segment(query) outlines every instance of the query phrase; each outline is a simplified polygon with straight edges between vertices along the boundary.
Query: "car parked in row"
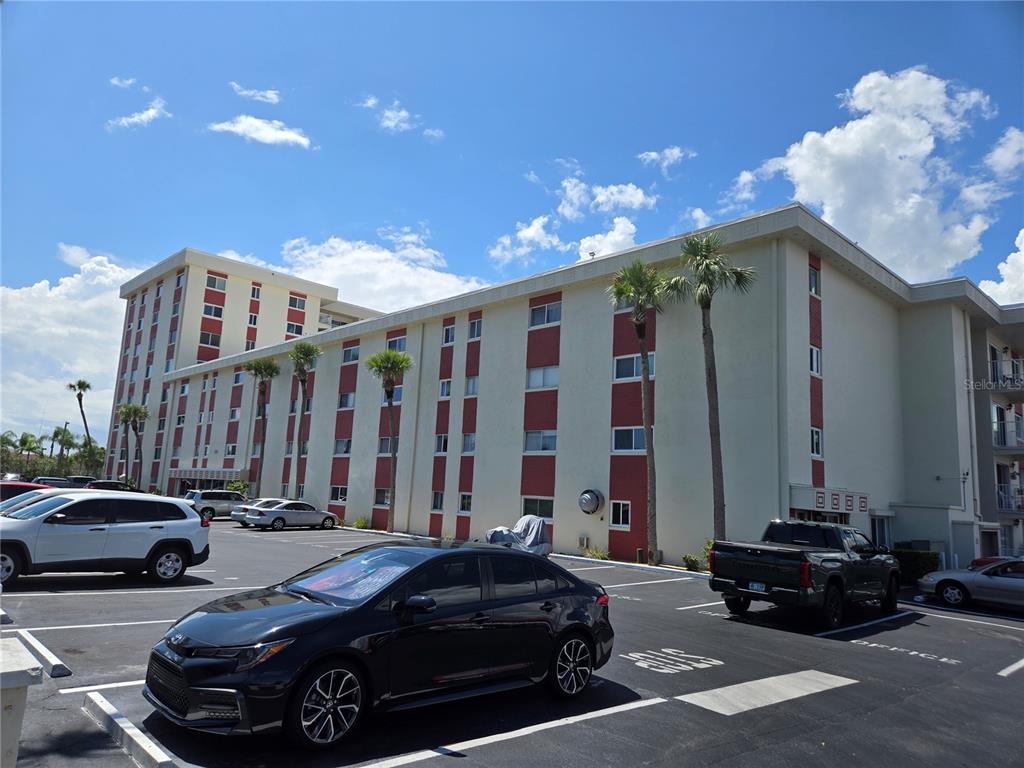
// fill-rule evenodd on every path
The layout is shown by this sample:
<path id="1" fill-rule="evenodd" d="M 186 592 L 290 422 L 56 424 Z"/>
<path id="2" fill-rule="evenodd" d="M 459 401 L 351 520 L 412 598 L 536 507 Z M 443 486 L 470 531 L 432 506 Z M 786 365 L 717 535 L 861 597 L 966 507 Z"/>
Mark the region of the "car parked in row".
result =
<path id="1" fill-rule="evenodd" d="M 950 607 L 959 608 L 974 600 L 1001 604 L 1024 609 L 1024 558 L 997 558 L 994 562 L 962 569 L 941 570 L 926 574 L 918 580 L 918 590 L 926 596 L 936 597 Z"/>
<path id="2" fill-rule="evenodd" d="M 284 500 L 276 504 L 263 507 L 253 507 L 247 510 L 244 523 L 262 529 L 282 530 L 287 527 L 303 527 L 331 529 L 340 523 L 340 518 L 330 511 L 322 510 L 307 502 L 295 500 Z"/>
<path id="3" fill-rule="evenodd" d="M 137 488 L 125 482 L 117 480 L 91 480 L 84 487 L 91 489 L 145 493 L 147 492 Z"/>
<path id="4" fill-rule="evenodd" d="M 284 730 L 303 747 L 324 748 L 339 744 L 371 709 L 402 709 L 542 683 L 557 697 L 571 699 L 583 694 L 594 674 L 611 657 L 614 635 L 609 618 L 609 598 L 602 586 L 579 578 L 539 556 L 486 544 L 447 545 L 415 541 L 376 544 L 341 554 L 280 583 L 227 596 L 201 606 L 173 625 L 151 652 L 143 694 L 159 713 L 179 726 L 219 733 L 265 733 Z"/>
<path id="5" fill-rule="evenodd" d="M 23 494 L 29 491 L 43 489 L 51 487 L 43 484 L 18 481 L 6 481 L 0 483 L 0 501 L 4 501 Z"/>
<path id="6" fill-rule="evenodd" d="M 240 523 L 242 527 L 249 527 L 250 523 L 246 522 L 246 517 L 250 509 L 257 509 L 273 507 L 288 501 L 282 498 L 272 498 L 268 497 L 250 500 L 246 503 L 237 505 L 233 507 L 230 515 L 231 520 Z"/>
<path id="7" fill-rule="evenodd" d="M 6 588 L 22 575 L 52 572 L 100 571 L 139 574 L 146 572 L 157 582 L 170 583 L 181 578 L 188 567 L 205 562 L 209 556 L 209 523 L 182 500 L 168 497 L 93 490 L 52 489 L 56 492 L 41 492 L 28 502 L 5 511 L 0 520 L 0 583 Z"/>
<path id="8" fill-rule="evenodd" d="M 221 516 L 229 516 L 235 506 L 247 502 L 247 497 L 239 492 L 223 490 L 188 490 L 185 495 L 185 499 L 190 500 L 197 511 L 208 520 Z"/>

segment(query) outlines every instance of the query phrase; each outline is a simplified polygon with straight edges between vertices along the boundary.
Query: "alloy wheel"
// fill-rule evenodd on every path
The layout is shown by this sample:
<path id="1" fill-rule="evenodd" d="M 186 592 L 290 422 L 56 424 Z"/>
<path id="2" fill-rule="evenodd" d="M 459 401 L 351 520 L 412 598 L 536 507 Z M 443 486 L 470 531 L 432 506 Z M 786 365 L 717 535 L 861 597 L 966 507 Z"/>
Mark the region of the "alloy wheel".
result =
<path id="1" fill-rule="evenodd" d="M 0 583 L 6 582 L 9 577 L 14 573 L 14 560 L 6 553 L 2 553 L 0 556 Z"/>
<path id="2" fill-rule="evenodd" d="M 944 601 L 950 605 L 961 605 L 964 601 L 964 594 L 962 589 L 959 585 L 953 584 L 946 584 L 942 590 L 942 596 Z"/>
<path id="3" fill-rule="evenodd" d="M 155 567 L 158 576 L 162 579 L 172 579 L 178 576 L 182 569 L 184 564 L 180 555 L 176 552 L 171 551 L 163 554 L 157 559 Z"/>
<path id="4" fill-rule="evenodd" d="M 285 521 L 281 518 L 277 518 L 271 523 L 271 528 L 276 531 L 281 531 L 285 526 Z"/>
<path id="5" fill-rule="evenodd" d="M 322 523 L 321 527 L 325 529 L 330 529 L 334 527 L 335 523 L 333 518 L 329 517 L 325 517 Z"/>
<path id="6" fill-rule="evenodd" d="M 592 663 L 590 650 L 586 643 L 578 638 L 572 638 L 563 645 L 556 662 L 556 675 L 559 687 L 566 695 L 575 695 L 587 685 L 592 672 Z"/>
<path id="7" fill-rule="evenodd" d="M 362 693 L 359 681 L 352 673 L 344 669 L 332 669 L 316 679 L 307 691 L 302 704 L 300 715 L 302 729 L 306 737 L 312 742 L 318 744 L 330 744 L 344 736 L 354 723 L 360 710 Z"/>

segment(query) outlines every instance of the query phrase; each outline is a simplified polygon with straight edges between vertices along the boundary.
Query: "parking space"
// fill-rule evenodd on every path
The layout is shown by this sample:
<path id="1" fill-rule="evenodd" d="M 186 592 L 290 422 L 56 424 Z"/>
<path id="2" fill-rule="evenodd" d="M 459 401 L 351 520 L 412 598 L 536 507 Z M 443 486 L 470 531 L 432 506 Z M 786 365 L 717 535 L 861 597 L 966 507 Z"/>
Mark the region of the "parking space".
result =
<path id="1" fill-rule="evenodd" d="M 370 716 L 347 746 L 303 760 L 308 766 L 395 766 L 460 759 L 464 765 L 499 766 L 590 762 L 594 765 L 724 763 L 739 765 L 825 764 L 838 756 L 860 755 L 885 764 L 954 764 L 1002 759 L 1019 751 L 1019 693 L 1024 685 L 1024 668 L 1013 668 L 1024 656 L 1024 616 L 984 611 L 952 612 L 908 599 L 895 616 L 883 617 L 874 604 L 851 609 L 843 630 L 822 635 L 811 617 L 797 611 L 755 604 L 745 617 L 732 617 L 701 575 L 670 569 L 647 569 L 569 558 L 554 558 L 577 576 L 603 584 L 610 595 L 616 651 L 585 696 L 571 703 L 554 701 L 538 690 L 527 689 L 423 709 Z M 172 587 L 158 588 L 143 579 L 105 575 L 28 577 L 2 599 L 15 621 L 4 633 L 28 628 L 74 671 L 73 677 L 49 681 L 31 696 L 23 750 L 25 765 L 89 764 L 118 766 L 125 758 L 79 710 L 86 690 L 98 690 L 182 766 L 291 766 L 295 753 L 281 736 L 226 738 L 181 730 L 157 715 L 139 694 L 150 648 L 171 623 L 210 599 L 277 581 L 334 554 L 384 538 L 377 534 L 346 530 L 261 532 L 216 521 L 211 533 L 211 559 Z M 74 750 L 64 743 L 70 732 L 78 736 Z M 886 755 L 877 755 L 878 743 L 886 743 Z M 91 751 L 82 758 L 79 743 Z"/>

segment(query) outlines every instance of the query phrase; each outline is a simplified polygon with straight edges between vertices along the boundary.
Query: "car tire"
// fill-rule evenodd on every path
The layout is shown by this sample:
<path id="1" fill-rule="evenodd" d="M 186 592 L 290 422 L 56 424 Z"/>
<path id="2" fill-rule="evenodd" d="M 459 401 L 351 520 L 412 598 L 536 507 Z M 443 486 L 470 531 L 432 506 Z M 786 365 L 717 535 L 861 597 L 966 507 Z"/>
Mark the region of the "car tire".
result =
<path id="1" fill-rule="evenodd" d="M 271 523 L 270 528 L 275 531 L 282 531 L 285 527 L 285 522 L 284 518 L 279 517 L 274 519 Z"/>
<path id="2" fill-rule="evenodd" d="M 205 520 L 209 521 L 213 519 L 215 515 L 215 510 L 212 508 L 206 507 L 208 508 L 203 508 L 200 512 L 201 517 Z"/>
<path id="3" fill-rule="evenodd" d="M 727 610 L 732 614 L 737 615 L 742 615 L 746 613 L 750 606 L 751 602 L 750 598 L 743 596 L 737 596 L 733 597 L 725 597 L 724 600 Z"/>
<path id="4" fill-rule="evenodd" d="M 594 652 L 591 644 L 582 634 L 572 633 L 561 638 L 557 643 L 551 659 L 547 678 L 550 692 L 556 697 L 562 699 L 571 699 L 580 695 L 585 689 L 592 678 L 594 666 Z"/>
<path id="5" fill-rule="evenodd" d="M 957 608 L 962 607 L 969 602 L 970 596 L 966 588 L 958 582 L 954 581 L 944 581 L 939 584 L 936 589 L 936 594 L 943 603 L 950 607 Z"/>
<path id="6" fill-rule="evenodd" d="M 823 630 L 834 630 L 842 626 L 845 610 L 845 602 L 842 590 L 837 583 L 831 583 L 827 586 L 821 610 L 819 623 Z"/>
<path id="7" fill-rule="evenodd" d="M 295 688 L 285 716 L 285 729 L 291 739 L 300 746 L 311 749 L 325 749 L 332 748 L 346 739 L 358 725 L 367 707 L 368 693 L 362 674 L 356 666 L 344 660 L 328 660 L 312 668 Z"/>
<path id="8" fill-rule="evenodd" d="M 320 526 L 323 529 L 333 529 L 335 526 L 335 521 L 333 517 L 329 516 L 325 516 Z"/>
<path id="9" fill-rule="evenodd" d="M 882 613 L 889 615 L 896 613 L 898 608 L 899 578 L 896 574 L 890 576 L 887 588 L 881 601 Z"/>
<path id="10" fill-rule="evenodd" d="M 245 522 L 240 522 L 241 527 L 246 528 L 247 528 L 251 525 L 249 523 Z"/>
<path id="11" fill-rule="evenodd" d="M 8 588 L 14 584 L 22 572 L 24 567 L 21 554 L 15 549 L 11 548 L 4 548 L 0 553 L 0 583 L 4 588 Z"/>
<path id="12" fill-rule="evenodd" d="M 151 557 L 146 569 L 151 579 L 162 584 L 168 584 L 176 582 L 181 579 L 186 570 L 186 556 L 182 549 L 175 546 L 165 546 L 157 549 Z"/>

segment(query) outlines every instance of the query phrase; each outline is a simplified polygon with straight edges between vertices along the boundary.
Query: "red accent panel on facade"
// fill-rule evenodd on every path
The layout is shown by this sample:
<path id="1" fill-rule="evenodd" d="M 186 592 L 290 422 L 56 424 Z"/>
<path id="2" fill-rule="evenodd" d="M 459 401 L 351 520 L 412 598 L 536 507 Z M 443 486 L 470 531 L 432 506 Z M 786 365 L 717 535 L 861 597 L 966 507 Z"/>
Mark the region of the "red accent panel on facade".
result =
<path id="1" fill-rule="evenodd" d="M 529 391 L 525 393 L 524 410 L 524 430 L 552 430 L 557 428 L 558 389 L 539 391 Z"/>
<path id="2" fill-rule="evenodd" d="M 343 410 L 337 412 L 336 419 L 335 438 L 351 438 L 353 433 L 353 410 Z"/>
<path id="3" fill-rule="evenodd" d="M 612 384 L 611 427 L 638 426 L 643 425 L 642 410 L 642 391 L 641 382 L 635 381 Z M 655 382 L 652 381 L 650 391 L 651 397 L 652 413 L 656 419 Z"/>
<path id="4" fill-rule="evenodd" d="M 824 460 L 812 459 L 812 485 L 817 488 L 821 488 L 825 487 L 825 465 Z"/>
<path id="5" fill-rule="evenodd" d="M 560 301 L 562 297 L 561 291 L 559 291 L 543 295 L 534 297 L 530 299 L 529 304 L 530 308 Z"/>
<path id="6" fill-rule="evenodd" d="M 811 295 L 809 297 L 809 318 L 810 344 L 820 348 L 822 343 L 821 298 Z"/>
<path id="7" fill-rule="evenodd" d="M 456 517 L 456 522 L 455 539 L 458 541 L 468 541 L 470 534 L 470 517 L 467 515 L 460 515 Z"/>
<path id="8" fill-rule="evenodd" d="M 250 299 L 249 310 L 249 314 L 258 314 L 260 307 L 260 300 L 256 299 Z"/>
<path id="9" fill-rule="evenodd" d="M 330 481 L 331 485 L 347 485 L 348 482 L 350 458 L 346 457 L 335 457 L 332 462 Z"/>
<path id="10" fill-rule="evenodd" d="M 467 376 L 478 376 L 480 371 L 480 344 L 479 340 L 474 340 L 467 343 L 466 348 L 466 368 L 465 372 Z"/>
<path id="11" fill-rule="evenodd" d="M 557 365 L 559 361 L 560 341 L 560 325 L 534 329 L 528 333 L 527 350 L 527 358 L 526 363 L 528 368 Z"/>
<path id="12" fill-rule="evenodd" d="M 428 535 L 435 538 L 439 538 L 442 536 L 443 524 L 443 514 L 439 512 L 435 513 L 431 512 L 429 518 L 429 522 Z"/>
<path id="13" fill-rule="evenodd" d="M 287 322 L 299 324 L 304 324 L 306 315 L 305 311 L 289 307 L 287 314 Z"/>
<path id="14" fill-rule="evenodd" d="M 237 421 L 230 421 L 226 428 L 226 434 L 225 443 L 237 443 L 239 422 Z"/>
<path id="15" fill-rule="evenodd" d="M 282 483 L 290 483 L 290 469 L 291 457 L 284 457 L 282 464 L 282 471 L 280 479 Z"/>
<path id="16" fill-rule="evenodd" d="M 616 559 L 630 562 L 635 561 L 637 548 L 646 551 L 647 545 L 646 517 L 647 503 L 646 472 L 646 457 L 641 455 L 611 456 L 609 475 L 609 495 L 606 519 L 611 522 L 611 501 L 630 501 L 630 530 L 609 528 L 609 553 Z"/>
<path id="17" fill-rule="evenodd" d="M 404 336 L 406 336 L 407 329 L 403 326 L 402 328 L 394 329 L 387 332 L 386 337 L 387 340 Z"/>
<path id="18" fill-rule="evenodd" d="M 226 280 L 229 277 L 227 273 L 222 273 L 217 271 L 211 270 L 207 270 L 207 274 L 213 276 L 222 278 Z"/>
<path id="19" fill-rule="evenodd" d="M 174 315 L 176 316 L 172 316 L 169 322 L 169 330 L 177 330 L 179 323 L 179 315 Z"/>
<path id="20" fill-rule="evenodd" d="M 354 392 L 356 389 L 358 368 L 358 364 L 349 364 L 341 366 L 339 380 L 339 392 Z"/>
<path id="21" fill-rule="evenodd" d="M 359 346 L 359 338 L 355 339 L 350 339 L 342 343 L 342 348 L 345 349 Z"/>
<path id="22" fill-rule="evenodd" d="M 223 307 L 225 303 L 226 293 L 207 288 L 204 293 L 204 303 Z"/>
<path id="23" fill-rule="evenodd" d="M 375 483 L 374 488 L 388 488 L 390 483 L 390 457 L 379 457 L 376 459 L 375 472 Z"/>
<path id="24" fill-rule="evenodd" d="M 375 508 L 372 510 L 371 517 L 371 528 L 375 530 L 386 530 L 388 512 L 387 508 Z"/>
<path id="25" fill-rule="evenodd" d="M 200 330 L 206 332 L 220 334 L 222 333 L 223 323 L 221 319 L 220 319 L 205 316 L 201 319 Z"/>
<path id="26" fill-rule="evenodd" d="M 820 256 L 813 253 L 809 253 L 809 266 L 820 270 L 821 266 L 821 261 Z"/>
<path id="27" fill-rule="evenodd" d="M 440 356 L 439 379 L 450 379 L 452 376 L 453 360 L 454 347 L 450 345 L 441 347 Z"/>
<path id="28" fill-rule="evenodd" d="M 450 326 L 454 326 L 456 322 L 456 318 L 453 316 L 444 318 L 442 322 L 444 327 Z"/>
<path id="29" fill-rule="evenodd" d="M 443 400 L 438 402 L 437 407 L 435 434 L 444 434 L 449 431 L 450 413 L 450 400 Z"/>
<path id="30" fill-rule="evenodd" d="M 388 437 L 390 434 L 389 425 L 388 408 L 385 404 L 380 411 L 379 428 L 378 435 L 381 437 Z M 395 431 L 396 436 L 400 434 L 401 412 L 401 405 L 397 404 L 394 407 Z"/>
<path id="31" fill-rule="evenodd" d="M 476 310 L 469 312 L 468 317 L 470 321 L 478 319 L 481 319 L 483 314 L 482 310 Z"/>
<path id="32" fill-rule="evenodd" d="M 463 433 L 475 433 L 477 424 L 477 408 L 478 398 L 467 398 L 463 404 Z"/>
<path id="33" fill-rule="evenodd" d="M 526 496 L 553 497 L 555 490 L 555 456 L 528 455 L 522 457 L 521 495 Z"/>
<path id="34" fill-rule="evenodd" d="M 290 290 L 289 295 L 304 299 L 307 298 L 307 294 L 301 292 Z"/>
<path id="35" fill-rule="evenodd" d="M 431 487 L 433 491 L 443 491 L 445 487 L 446 457 L 442 456 L 435 456 L 433 460 L 432 483 Z"/>
<path id="36" fill-rule="evenodd" d="M 246 330 L 246 341 L 256 342 L 257 328 L 252 326 L 248 326 Z"/>
<path id="37" fill-rule="evenodd" d="M 810 381 L 810 413 L 812 427 L 823 428 L 823 383 L 821 378 L 811 376 Z"/>
<path id="38" fill-rule="evenodd" d="M 228 457 L 223 459 L 223 468 L 234 468 L 234 458 Z M 205 465 L 205 460 L 204 461 L 204 467 Z"/>
<path id="39" fill-rule="evenodd" d="M 631 320 L 631 312 L 621 312 L 613 315 L 613 357 L 636 354 L 640 352 L 639 343 L 636 337 L 635 328 Z M 647 339 L 649 352 L 655 351 L 656 341 L 656 314 L 652 312 L 647 315 Z"/>
<path id="40" fill-rule="evenodd" d="M 219 358 L 219 349 L 211 347 L 199 346 L 197 349 L 197 360 L 203 362 L 213 360 Z"/>
<path id="41" fill-rule="evenodd" d="M 474 458 L 472 455 L 460 456 L 460 463 L 458 487 L 459 493 L 471 493 L 473 488 Z"/>
<path id="42" fill-rule="evenodd" d="M 233 408 L 240 408 L 242 396 L 243 388 L 240 384 L 239 386 L 233 386 L 231 390 L 229 407 Z"/>

